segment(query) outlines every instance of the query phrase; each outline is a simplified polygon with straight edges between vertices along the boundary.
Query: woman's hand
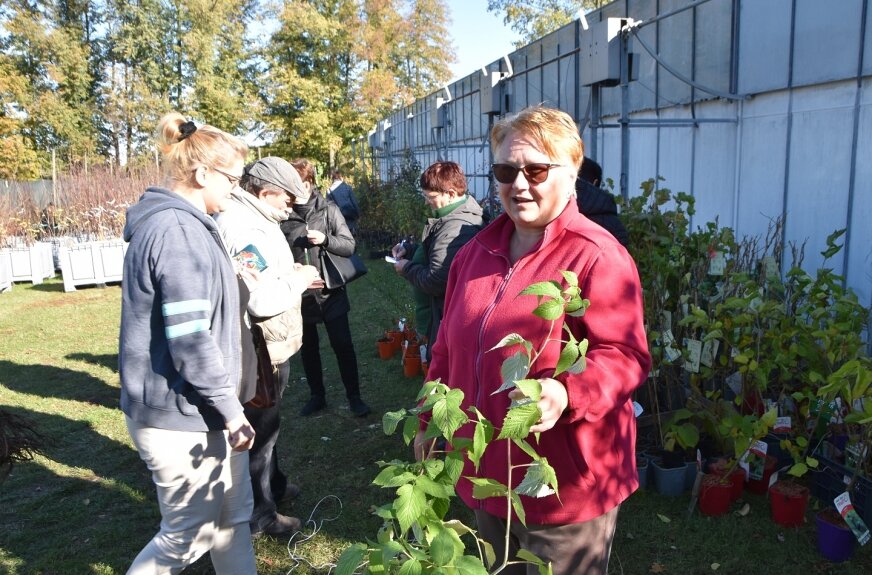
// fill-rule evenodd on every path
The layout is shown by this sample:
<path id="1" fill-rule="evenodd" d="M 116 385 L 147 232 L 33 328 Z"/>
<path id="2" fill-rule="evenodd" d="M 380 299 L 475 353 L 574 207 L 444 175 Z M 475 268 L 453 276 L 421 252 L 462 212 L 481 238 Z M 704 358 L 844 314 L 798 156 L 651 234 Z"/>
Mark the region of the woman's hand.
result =
<path id="1" fill-rule="evenodd" d="M 436 441 L 435 438 L 426 438 L 426 430 L 419 430 L 415 437 L 413 445 L 416 461 L 422 461 L 429 457 Z"/>
<path id="2" fill-rule="evenodd" d="M 312 230 L 307 228 L 307 239 L 311 245 L 319 245 L 324 243 L 326 237 L 324 233 L 320 231 L 316 230 Z"/>
<path id="3" fill-rule="evenodd" d="M 563 384 L 556 380 L 549 378 L 542 378 L 538 380 L 541 385 L 541 394 L 538 406 L 542 414 L 540 421 L 529 430 L 535 433 L 546 431 L 555 426 L 568 404 L 568 394 Z M 526 397 L 522 391 L 516 388 L 509 393 L 509 397 L 514 400 L 520 400 Z"/>
<path id="4" fill-rule="evenodd" d="M 228 437 L 228 441 L 234 451 L 245 451 L 250 449 L 253 445 L 255 437 L 255 431 L 244 415 L 241 415 L 226 423 L 225 426 L 229 433 Z"/>
<path id="5" fill-rule="evenodd" d="M 308 289 L 319 289 L 324 287 L 323 279 L 320 276 L 318 269 L 311 265 L 303 265 L 295 264 L 300 266 L 296 270 L 306 278 Z"/>
<path id="6" fill-rule="evenodd" d="M 392 248 L 391 253 L 395 259 L 399 259 L 406 255 L 406 249 L 402 243 L 398 243 Z"/>
<path id="7" fill-rule="evenodd" d="M 404 259 L 399 259 L 393 264 L 397 274 L 402 274 L 404 268 L 408 262 L 408 260 Z"/>

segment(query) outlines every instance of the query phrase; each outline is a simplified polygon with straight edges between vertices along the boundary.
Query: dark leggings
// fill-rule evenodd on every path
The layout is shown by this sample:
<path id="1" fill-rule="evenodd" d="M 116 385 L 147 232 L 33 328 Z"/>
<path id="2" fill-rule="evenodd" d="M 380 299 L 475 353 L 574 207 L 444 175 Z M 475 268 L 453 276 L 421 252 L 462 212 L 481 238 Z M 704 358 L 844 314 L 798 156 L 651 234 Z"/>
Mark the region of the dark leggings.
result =
<path id="1" fill-rule="evenodd" d="M 358 368 L 347 312 L 334 319 L 324 321 L 330 344 L 336 357 L 341 378 L 346 391 L 346 395 L 348 399 L 360 397 Z M 323 380 L 323 372 L 319 346 L 319 337 L 317 324 L 304 322 L 301 352 L 301 358 L 311 395 L 315 397 L 325 397 L 325 390 Z"/>

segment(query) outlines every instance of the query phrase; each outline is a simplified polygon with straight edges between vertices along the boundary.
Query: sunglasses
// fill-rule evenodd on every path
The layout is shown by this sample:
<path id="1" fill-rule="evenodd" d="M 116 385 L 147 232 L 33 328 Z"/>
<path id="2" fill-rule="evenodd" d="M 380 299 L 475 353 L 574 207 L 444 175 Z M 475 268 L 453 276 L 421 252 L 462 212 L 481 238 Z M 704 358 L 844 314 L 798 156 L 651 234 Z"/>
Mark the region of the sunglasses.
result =
<path id="1" fill-rule="evenodd" d="M 211 167 L 214 171 L 223 175 L 227 178 L 231 185 L 238 186 L 241 180 L 241 177 L 230 174 L 214 167 Z"/>
<path id="2" fill-rule="evenodd" d="M 527 181 L 531 184 L 539 184 L 546 181 L 551 169 L 557 167 L 561 167 L 564 165 L 551 163 L 533 163 L 520 167 L 513 166 L 509 164 L 499 163 L 492 164 L 493 175 L 498 182 L 505 184 L 510 184 L 515 181 L 519 172 L 522 172 Z"/>

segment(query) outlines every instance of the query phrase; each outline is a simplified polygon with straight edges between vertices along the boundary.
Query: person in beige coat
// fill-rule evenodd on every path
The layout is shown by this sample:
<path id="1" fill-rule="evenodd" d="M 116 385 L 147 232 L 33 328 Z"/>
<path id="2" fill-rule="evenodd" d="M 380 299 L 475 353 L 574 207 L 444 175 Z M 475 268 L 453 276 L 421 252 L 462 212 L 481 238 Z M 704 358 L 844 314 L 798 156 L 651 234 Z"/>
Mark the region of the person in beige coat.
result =
<path id="1" fill-rule="evenodd" d="M 280 399 L 289 378 L 291 356 L 299 350 L 302 342 L 301 296 L 306 289 L 320 285 L 319 273 L 315 267 L 295 264 L 289 247 L 279 226 L 287 217 L 287 212 L 305 190 L 295 169 L 281 158 L 267 157 L 245 167 L 241 183 L 242 188 L 235 189 L 226 210 L 216 218 L 227 249 L 232 257 L 243 252 L 259 254 L 259 270 L 245 272 L 251 294 L 247 310 L 251 320 L 260 326 L 266 342 Z M 279 468 L 276 445 L 280 427 L 280 401 L 274 407 L 264 408 L 245 407 L 245 413 L 257 433 L 250 455 L 250 468 L 254 497 L 254 509 L 250 524 L 252 534 L 282 535 L 301 529 L 300 519 L 279 514 L 276 507 L 283 497 L 297 497 L 300 488 L 290 482 Z"/>

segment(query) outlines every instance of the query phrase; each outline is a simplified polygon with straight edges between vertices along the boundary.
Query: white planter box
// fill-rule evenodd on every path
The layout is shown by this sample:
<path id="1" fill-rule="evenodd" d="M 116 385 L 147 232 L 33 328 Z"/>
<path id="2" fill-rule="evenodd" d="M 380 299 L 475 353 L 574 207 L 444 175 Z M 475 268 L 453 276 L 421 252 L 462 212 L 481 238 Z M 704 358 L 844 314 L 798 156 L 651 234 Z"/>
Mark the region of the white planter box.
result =
<path id="1" fill-rule="evenodd" d="M 104 285 L 110 282 L 121 282 L 123 274 L 123 262 L 128 244 L 119 239 L 61 246 L 58 251 L 65 292 L 74 291 L 79 285 Z"/>
<path id="2" fill-rule="evenodd" d="M 0 292 L 11 290 L 13 285 L 12 279 L 11 258 L 8 250 L 0 250 Z"/>
<path id="3" fill-rule="evenodd" d="M 29 281 L 36 285 L 55 275 L 52 257 L 52 246 L 47 243 L 38 242 L 30 246 L 24 246 L 8 248 L 1 251 L 9 254 L 12 278 L 13 282 Z"/>

